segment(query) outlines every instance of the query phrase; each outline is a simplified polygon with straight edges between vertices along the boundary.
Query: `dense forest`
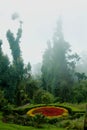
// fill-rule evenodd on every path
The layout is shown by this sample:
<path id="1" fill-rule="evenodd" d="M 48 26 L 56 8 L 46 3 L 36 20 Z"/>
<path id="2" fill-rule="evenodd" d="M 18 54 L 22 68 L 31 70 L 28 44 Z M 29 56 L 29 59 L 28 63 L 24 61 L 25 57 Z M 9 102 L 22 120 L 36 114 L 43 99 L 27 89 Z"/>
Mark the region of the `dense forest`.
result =
<path id="1" fill-rule="evenodd" d="M 6 37 L 11 51 L 12 58 L 12 62 L 10 62 L 10 60 L 8 56 L 4 54 L 2 49 L 3 41 L 4 40 L 0 40 L 0 108 L 2 111 L 12 106 L 17 107 L 22 106 L 28 104 L 40 104 L 61 103 L 65 103 L 63 102 L 72 103 L 82 103 L 87 102 L 87 77 L 85 73 L 79 71 L 78 63 L 80 62 L 81 58 L 77 53 L 73 53 L 71 49 L 70 43 L 67 42 L 64 38 L 62 27 L 62 22 L 60 18 L 57 23 L 57 26 L 55 31 L 53 35 L 53 39 L 48 41 L 47 43 L 47 47 L 44 52 L 43 57 L 42 63 L 40 64 L 42 69 L 38 71 L 37 75 L 34 76 L 32 73 L 32 67 L 30 63 L 30 61 L 26 66 L 25 64 L 22 55 L 22 51 L 20 48 L 22 33 L 22 22 L 20 22 L 20 25 L 17 31 L 16 37 L 15 37 L 13 32 L 9 29 L 6 33 Z"/>

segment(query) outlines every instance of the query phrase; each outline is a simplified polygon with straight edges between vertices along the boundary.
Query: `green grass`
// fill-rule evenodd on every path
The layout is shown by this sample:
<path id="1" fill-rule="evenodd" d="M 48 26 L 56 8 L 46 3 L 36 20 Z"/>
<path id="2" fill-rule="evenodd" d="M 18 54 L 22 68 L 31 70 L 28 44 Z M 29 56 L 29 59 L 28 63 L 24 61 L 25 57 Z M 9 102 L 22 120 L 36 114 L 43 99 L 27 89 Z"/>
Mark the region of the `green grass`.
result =
<path id="1" fill-rule="evenodd" d="M 85 113 L 86 107 L 86 103 L 76 104 L 68 103 L 64 102 L 66 103 L 58 103 L 58 106 L 64 107 L 68 109 L 71 109 L 73 111 L 71 112 L 77 113 L 81 112 L 79 113 Z M 56 104 L 55 103 L 55 105 L 56 105 Z"/>
<path id="2" fill-rule="evenodd" d="M 10 124 L 4 123 L 0 121 L 0 130 L 39 130 L 37 129 L 42 130 L 67 130 L 62 128 L 57 128 L 56 126 L 50 125 L 46 125 L 45 128 L 36 128 L 29 126 L 21 126 L 13 124 Z"/>

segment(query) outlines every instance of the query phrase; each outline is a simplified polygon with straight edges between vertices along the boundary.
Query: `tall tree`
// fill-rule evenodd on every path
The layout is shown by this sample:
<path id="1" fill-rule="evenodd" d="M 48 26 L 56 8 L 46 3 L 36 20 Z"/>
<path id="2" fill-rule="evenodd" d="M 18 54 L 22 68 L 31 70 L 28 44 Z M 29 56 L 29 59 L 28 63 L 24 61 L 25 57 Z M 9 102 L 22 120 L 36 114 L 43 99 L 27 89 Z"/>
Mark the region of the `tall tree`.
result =
<path id="1" fill-rule="evenodd" d="M 53 41 L 53 42 L 48 44 L 48 47 L 45 52 L 43 56 L 42 73 L 42 78 L 43 86 L 46 90 L 50 90 L 52 92 L 56 89 L 57 91 L 57 88 L 60 89 L 65 87 L 61 87 L 62 83 L 62 82 L 66 82 L 66 84 L 68 85 L 64 85 L 62 85 L 66 87 L 73 83 L 73 77 L 76 61 L 78 59 L 78 55 L 73 55 L 69 53 L 71 52 L 69 43 L 64 40 L 64 37 L 62 31 L 62 23 L 60 18 L 57 24 L 57 28 L 54 34 Z M 57 93 L 56 96 L 58 93 L 58 91 L 55 92 Z M 71 67 L 72 62 L 73 64 Z M 65 92 L 68 93 L 68 91 Z"/>
<path id="2" fill-rule="evenodd" d="M 51 92 L 51 87 L 53 76 L 53 72 L 52 74 L 53 68 L 53 64 L 52 51 L 51 43 L 49 40 L 47 43 L 47 47 L 48 47 L 45 51 L 43 57 L 43 61 L 41 70 L 42 72 L 42 85 L 44 89 Z"/>
<path id="3" fill-rule="evenodd" d="M 11 71 L 10 76 L 11 74 L 13 79 L 12 79 L 14 86 L 16 103 L 17 105 L 21 105 L 21 89 L 25 89 L 22 87 L 20 86 L 25 86 L 20 84 L 22 83 L 21 82 L 23 82 L 24 85 L 24 82 L 22 81 L 26 79 L 25 78 L 28 74 L 29 76 L 29 72 L 31 68 L 30 64 L 28 64 L 25 68 L 24 63 L 21 55 L 20 44 L 19 46 L 20 42 L 20 41 L 22 34 L 22 22 L 20 22 L 20 27 L 18 29 L 16 39 L 13 34 L 9 29 L 7 32 L 7 39 L 9 43 L 13 58 L 13 63 L 11 67 Z"/>

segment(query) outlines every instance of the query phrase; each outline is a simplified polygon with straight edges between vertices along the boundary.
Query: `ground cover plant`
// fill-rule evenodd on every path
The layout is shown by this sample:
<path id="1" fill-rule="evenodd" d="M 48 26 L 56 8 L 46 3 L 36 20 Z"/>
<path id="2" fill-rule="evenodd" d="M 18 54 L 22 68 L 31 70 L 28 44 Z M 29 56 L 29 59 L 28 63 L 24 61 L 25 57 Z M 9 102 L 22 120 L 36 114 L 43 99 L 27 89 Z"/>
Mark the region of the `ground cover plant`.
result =
<path id="1" fill-rule="evenodd" d="M 61 130 L 61 128 L 65 130 L 72 130 L 70 129 L 79 130 L 83 130 L 84 120 L 84 113 L 82 113 L 82 107 L 80 109 L 79 105 L 66 103 L 57 103 L 53 105 L 53 104 L 48 105 L 49 107 L 50 108 L 54 106 L 57 106 L 54 108 L 58 107 L 56 108 L 62 108 L 58 106 L 63 106 L 61 107 L 65 109 L 64 110 L 69 110 L 67 111 L 72 112 L 67 116 L 66 117 L 64 116 L 51 118 L 47 118 L 43 115 L 40 112 L 40 114 L 38 113 L 34 115 L 36 116 L 27 116 L 27 113 L 29 109 L 31 113 L 31 110 L 37 110 L 37 108 L 45 108 L 46 106 L 46 104 L 37 104 L 39 105 L 29 104 L 21 107 L 15 108 L 14 108 L 12 112 L 8 114 L 4 113 L 3 117 L 0 118 L 2 120 L 1 124 L 3 124 L 2 122 L 6 123 L 4 124 L 6 125 L 2 127 L 8 126 L 7 127 L 7 129 L 10 124 L 11 127 L 13 123 L 13 126 L 18 127 L 22 127 L 19 129 L 26 128 L 27 130 L 28 127 L 30 128 L 35 129 L 33 128 L 37 129 L 35 128 L 43 129 L 47 129 L 47 127 L 52 128 L 56 130 L 57 129 Z M 83 109 L 85 105 L 86 104 L 82 105 L 83 107 Z M 6 124 L 10 123 L 9 125 Z M 64 108 L 66 108 L 67 105 L 67 109 Z M 85 113 L 85 108 L 84 111 Z M 26 126 L 27 126 L 28 126 L 27 128 Z M 19 126 L 20 125 L 22 126 Z"/>

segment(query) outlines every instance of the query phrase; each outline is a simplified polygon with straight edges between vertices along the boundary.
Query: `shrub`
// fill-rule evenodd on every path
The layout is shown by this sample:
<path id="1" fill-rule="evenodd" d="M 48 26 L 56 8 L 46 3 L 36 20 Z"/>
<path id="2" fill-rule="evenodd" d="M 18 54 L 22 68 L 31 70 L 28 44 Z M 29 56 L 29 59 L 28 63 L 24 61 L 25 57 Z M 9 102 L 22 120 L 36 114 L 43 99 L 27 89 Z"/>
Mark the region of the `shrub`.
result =
<path id="1" fill-rule="evenodd" d="M 83 123 L 84 125 L 83 121 L 83 117 L 82 117 L 78 119 L 71 120 L 69 126 L 68 124 L 67 130 L 72 130 L 70 129 L 79 130 L 83 130 Z"/>
<path id="2" fill-rule="evenodd" d="M 57 118 L 50 118 L 52 119 L 48 119 L 48 123 L 53 124 L 54 124 L 60 120 Z"/>
<path id="3" fill-rule="evenodd" d="M 44 104 L 48 104 L 53 102 L 54 100 L 54 96 L 50 93 L 44 90 L 40 89 L 35 93 L 34 98 L 34 102 L 38 104 L 43 103 Z"/>
<path id="4" fill-rule="evenodd" d="M 31 124 L 30 121 L 31 121 L 31 117 L 30 117 L 26 115 L 20 115 L 16 113 L 12 114 L 11 114 L 3 116 L 3 117 L 2 121 L 5 122 L 14 123 L 20 125 L 24 125 L 25 126 L 26 125 L 27 126 Z"/>
<path id="5" fill-rule="evenodd" d="M 13 113 L 13 111 L 14 105 L 12 105 L 9 103 L 5 105 L 4 104 L 3 111 L 3 116 L 8 115 Z"/>
<path id="6" fill-rule="evenodd" d="M 43 127 L 42 124 L 46 123 L 46 117 L 44 115 L 40 114 L 37 114 L 33 117 L 31 117 L 32 121 L 31 123 L 33 124 L 31 125 L 37 128 L 42 128 Z"/>
<path id="7" fill-rule="evenodd" d="M 0 90 L 0 109 L 3 110 L 5 106 L 6 106 L 8 102 L 7 101 L 4 97 L 4 92 Z"/>
<path id="8" fill-rule="evenodd" d="M 64 120 L 60 122 L 56 125 L 59 127 L 64 128 L 68 128 L 68 127 L 70 124 L 70 120 Z M 70 128 L 70 130 L 71 130 L 71 129 Z"/>

